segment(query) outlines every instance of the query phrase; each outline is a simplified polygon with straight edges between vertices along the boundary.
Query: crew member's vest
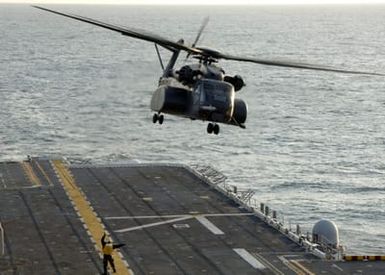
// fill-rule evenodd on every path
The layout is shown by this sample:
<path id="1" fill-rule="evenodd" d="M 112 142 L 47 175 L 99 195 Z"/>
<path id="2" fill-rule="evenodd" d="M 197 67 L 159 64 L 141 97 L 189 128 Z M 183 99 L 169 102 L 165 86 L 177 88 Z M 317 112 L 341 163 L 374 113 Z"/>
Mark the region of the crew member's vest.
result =
<path id="1" fill-rule="evenodd" d="M 113 245 L 112 243 L 108 243 L 104 246 L 103 250 L 103 254 L 107 255 L 111 255 L 113 251 Z"/>

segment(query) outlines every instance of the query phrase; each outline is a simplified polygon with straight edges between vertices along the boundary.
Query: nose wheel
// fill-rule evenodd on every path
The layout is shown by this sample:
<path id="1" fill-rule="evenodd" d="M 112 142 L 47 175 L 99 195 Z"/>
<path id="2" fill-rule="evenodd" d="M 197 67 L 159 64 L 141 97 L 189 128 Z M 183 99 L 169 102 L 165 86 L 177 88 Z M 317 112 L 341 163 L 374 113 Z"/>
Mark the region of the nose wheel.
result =
<path id="1" fill-rule="evenodd" d="M 210 134 L 215 133 L 213 134 L 218 135 L 220 131 L 219 125 L 217 124 L 209 123 L 207 127 L 207 133 Z"/>
<path id="2" fill-rule="evenodd" d="M 153 123 L 157 123 L 158 122 L 159 124 L 163 124 L 164 118 L 165 117 L 161 114 L 159 114 L 155 113 L 153 116 L 153 120 L 152 118 Z"/>

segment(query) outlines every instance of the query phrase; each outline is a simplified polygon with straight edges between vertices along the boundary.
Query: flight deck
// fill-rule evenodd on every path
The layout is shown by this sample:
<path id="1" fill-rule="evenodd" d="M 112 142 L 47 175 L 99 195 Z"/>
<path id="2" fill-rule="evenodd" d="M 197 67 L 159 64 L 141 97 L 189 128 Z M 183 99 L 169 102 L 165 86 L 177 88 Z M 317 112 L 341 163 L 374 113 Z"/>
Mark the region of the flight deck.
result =
<path id="1" fill-rule="evenodd" d="M 257 212 L 222 192 L 190 167 L 179 165 L 153 164 L 88 165 L 72 165 L 60 159 L 30 158 L 24 162 L 0 162 L 0 274 L 103 274 L 100 240 L 104 231 L 108 232 L 114 242 L 127 244 L 113 253 L 118 274 L 313 274 L 381 274 L 385 269 L 385 261 L 336 261 L 321 259 L 308 252 L 307 249 L 272 227 Z"/>

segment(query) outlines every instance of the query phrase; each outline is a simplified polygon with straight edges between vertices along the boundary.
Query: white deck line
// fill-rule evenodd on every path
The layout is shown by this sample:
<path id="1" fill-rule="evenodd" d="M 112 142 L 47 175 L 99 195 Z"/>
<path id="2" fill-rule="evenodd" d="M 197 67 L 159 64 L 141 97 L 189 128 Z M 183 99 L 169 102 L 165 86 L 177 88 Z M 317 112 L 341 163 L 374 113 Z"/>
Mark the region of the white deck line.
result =
<path id="1" fill-rule="evenodd" d="M 1 178 L 4 188 L 7 188 L 7 186 L 3 178 Z"/>
<path id="2" fill-rule="evenodd" d="M 128 219 L 147 219 L 166 218 L 172 218 L 185 217 L 188 215 L 192 215 L 190 214 L 181 214 L 179 215 L 167 215 L 139 216 L 114 216 L 104 217 L 105 220 L 109 220 Z M 205 214 L 203 213 L 195 216 L 215 217 L 240 216 L 253 216 L 256 214 L 254 213 L 209 213 Z"/>
<path id="3" fill-rule="evenodd" d="M 0 177 L 3 185 L 5 189 L 6 187 L 7 189 L 7 186 L 4 180 L 3 175 L 4 174 L 0 173 Z"/>
<path id="4" fill-rule="evenodd" d="M 238 216 L 253 216 L 256 214 L 254 213 L 219 213 L 217 214 L 201 214 L 202 216 L 209 217 L 223 217 L 221 216 L 225 217 Z"/>
<path id="5" fill-rule="evenodd" d="M 265 265 L 264 265 L 249 253 L 246 249 L 240 248 L 234 248 L 233 250 L 242 258 L 252 266 L 256 269 L 264 269 L 266 268 Z"/>
<path id="6" fill-rule="evenodd" d="M 332 266 L 342 272 L 345 271 L 343 269 L 335 264 L 332 265 Z"/>
<path id="7" fill-rule="evenodd" d="M 204 226 L 214 234 L 217 235 L 223 235 L 226 234 L 222 231 L 216 226 L 206 218 L 203 216 L 196 216 L 195 218 Z"/>
<path id="8" fill-rule="evenodd" d="M 171 223 L 175 222 L 190 219 L 194 217 L 190 216 L 184 216 L 182 217 L 181 217 L 169 220 L 153 223 L 143 225 L 139 226 L 133 227 L 117 230 L 114 231 L 117 233 L 122 233 L 131 231 L 138 230 L 145 228 L 152 227 L 165 224 Z"/>
<path id="9" fill-rule="evenodd" d="M 148 219 L 165 218 L 177 218 L 190 216 L 192 217 L 191 215 L 187 214 L 183 215 L 183 214 L 181 215 L 168 215 L 150 216 L 124 216 L 108 217 L 104 217 L 105 220 L 110 220 L 127 219 Z"/>

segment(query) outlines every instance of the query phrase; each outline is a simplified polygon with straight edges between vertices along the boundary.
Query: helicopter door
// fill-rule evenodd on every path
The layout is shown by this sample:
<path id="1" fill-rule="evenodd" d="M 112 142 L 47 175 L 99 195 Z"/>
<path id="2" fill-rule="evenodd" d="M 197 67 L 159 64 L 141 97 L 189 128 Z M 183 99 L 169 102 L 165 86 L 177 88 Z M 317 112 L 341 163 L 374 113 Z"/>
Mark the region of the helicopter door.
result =
<path id="1" fill-rule="evenodd" d="M 204 120 L 209 120 L 209 116 L 210 117 L 212 112 L 216 110 L 217 109 L 213 106 L 208 105 L 208 102 L 206 92 L 204 89 L 204 85 L 203 82 L 205 81 L 199 81 L 196 86 L 193 92 L 193 98 L 192 115 L 194 118 L 198 118 Z"/>
<path id="2" fill-rule="evenodd" d="M 197 86 L 194 92 L 194 108 L 196 108 L 195 106 L 199 105 L 199 109 L 198 112 L 201 119 L 205 120 L 221 122 L 226 122 L 230 120 L 233 112 L 234 98 L 234 90 L 232 86 L 226 82 L 214 80 L 204 79 Z"/>
<path id="3" fill-rule="evenodd" d="M 193 104 L 191 108 L 191 117 L 194 118 L 199 118 L 199 113 L 200 109 L 201 101 L 204 97 L 204 93 L 201 91 L 203 90 L 202 83 L 203 82 L 199 81 L 193 90 Z"/>

